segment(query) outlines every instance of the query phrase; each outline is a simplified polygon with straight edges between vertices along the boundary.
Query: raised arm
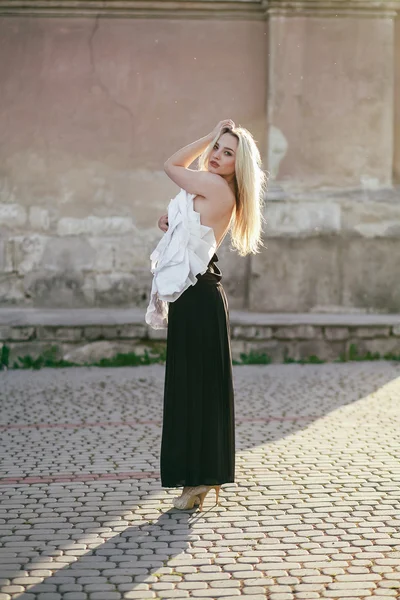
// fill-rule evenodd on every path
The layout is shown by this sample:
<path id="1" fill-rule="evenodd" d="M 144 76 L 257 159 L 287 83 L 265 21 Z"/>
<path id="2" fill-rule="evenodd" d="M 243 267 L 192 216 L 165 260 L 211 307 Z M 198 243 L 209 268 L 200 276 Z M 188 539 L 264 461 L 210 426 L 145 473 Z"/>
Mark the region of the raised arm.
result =
<path id="1" fill-rule="evenodd" d="M 218 123 L 214 130 L 207 135 L 184 147 L 173 154 L 164 164 L 164 169 L 169 178 L 175 182 L 180 187 L 192 194 L 200 195 L 207 197 L 211 190 L 215 190 L 215 185 L 222 185 L 225 183 L 219 175 L 205 171 L 200 171 L 187 168 L 207 147 L 221 131 L 225 127 L 234 127 L 233 120 L 225 120 Z"/>

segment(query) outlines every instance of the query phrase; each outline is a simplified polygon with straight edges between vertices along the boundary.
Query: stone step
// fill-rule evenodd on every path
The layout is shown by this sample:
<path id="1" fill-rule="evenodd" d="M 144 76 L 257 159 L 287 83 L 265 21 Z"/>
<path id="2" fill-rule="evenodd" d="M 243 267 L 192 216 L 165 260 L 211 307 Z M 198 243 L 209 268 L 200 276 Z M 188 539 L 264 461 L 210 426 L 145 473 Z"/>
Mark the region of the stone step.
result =
<path id="1" fill-rule="evenodd" d="M 241 355 L 253 352 L 266 354 L 275 362 L 281 362 L 289 357 L 295 360 L 304 359 L 314 355 L 323 360 L 333 360 L 350 351 L 351 346 L 356 347 L 359 354 L 400 355 L 400 314 L 346 313 L 253 313 L 248 311 L 230 310 L 232 356 L 238 361 Z M 83 362 L 112 356 L 118 352 L 140 352 L 165 344 L 167 330 L 154 330 L 144 322 L 145 309 L 135 308 L 83 309 L 0 308 L 0 342 L 10 347 L 13 359 L 22 355 L 38 356 L 45 348 L 56 345 L 59 349 L 59 356 L 75 362 Z"/>
<path id="2" fill-rule="evenodd" d="M 32 325 L 67 326 L 71 327 L 89 325 L 119 325 L 144 324 L 145 309 L 141 308 L 51 308 L 26 308 L 4 307 L 0 309 L 0 326 L 13 326 Z M 400 314 L 373 313 L 359 312 L 305 313 L 260 313 L 241 310 L 230 310 L 230 319 L 231 325 L 240 325 L 244 324 L 276 326 L 295 325 L 340 326 L 364 326 L 368 327 L 385 326 L 400 326 Z"/>

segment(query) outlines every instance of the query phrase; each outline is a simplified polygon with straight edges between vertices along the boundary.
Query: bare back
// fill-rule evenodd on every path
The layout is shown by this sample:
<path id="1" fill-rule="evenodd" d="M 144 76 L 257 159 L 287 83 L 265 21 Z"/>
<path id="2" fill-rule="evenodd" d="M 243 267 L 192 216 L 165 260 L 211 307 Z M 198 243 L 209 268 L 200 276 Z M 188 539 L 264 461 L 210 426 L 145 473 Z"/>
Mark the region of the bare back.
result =
<path id="1" fill-rule="evenodd" d="M 211 227 L 213 229 L 218 249 L 229 229 L 230 222 L 234 212 L 236 204 L 234 194 L 227 185 L 227 189 L 224 194 L 216 193 L 215 197 L 210 195 L 206 198 L 198 194 L 193 200 L 193 209 L 200 214 L 200 219 L 202 225 Z"/>

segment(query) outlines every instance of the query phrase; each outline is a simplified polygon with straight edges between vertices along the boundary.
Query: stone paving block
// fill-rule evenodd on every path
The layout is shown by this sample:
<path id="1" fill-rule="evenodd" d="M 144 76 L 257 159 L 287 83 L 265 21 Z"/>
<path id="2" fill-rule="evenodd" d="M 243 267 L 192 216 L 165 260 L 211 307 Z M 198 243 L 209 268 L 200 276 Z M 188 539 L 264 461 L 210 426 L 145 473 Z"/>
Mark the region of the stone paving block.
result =
<path id="1" fill-rule="evenodd" d="M 370 574 L 366 569 L 363 574 L 357 574 L 353 572 L 349 569 L 349 575 L 338 575 L 334 578 L 339 582 L 344 582 L 348 581 L 355 582 L 359 581 L 360 582 L 366 582 L 370 581 L 372 582 L 379 581 L 383 578 L 380 575 Z"/>
<path id="2" fill-rule="evenodd" d="M 173 583 L 161 582 L 159 583 L 153 583 L 151 588 L 157 591 L 158 590 L 171 590 L 175 589 L 175 587 Z"/>
<path id="3" fill-rule="evenodd" d="M 243 592 L 249 600 L 266 600 L 266 598 L 265 593 L 248 593 L 249 591 L 245 589 L 244 588 Z"/>
<path id="4" fill-rule="evenodd" d="M 3 584 L 1 588 L 3 593 L 13 594 L 18 593 L 24 591 L 24 587 L 23 586 L 15 585 L 11 585 Z"/>
<path id="5" fill-rule="evenodd" d="M 125 592 L 123 595 L 123 598 L 130 599 L 138 599 L 140 600 L 146 598 L 156 598 L 156 593 L 151 591 L 142 591 L 144 592 L 138 591 L 133 591 L 129 592 Z"/>
<path id="6" fill-rule="evenodd" d="M 251 578 L 257 577 L 257 574 L 252 571 L 237 571 L 239 572 L 234 572 L 232 573 L 232 577 L 237 579 L 244 580 Z M 261 573 L 260 576 L 262 577 Z"/>
<path id="7" fill-rule="evenodd" d="M 83 585 L 71 583 L 65 583 L 67 584 L 62 584 L 58 586 L 60 593 L 79 592 L 83 592 Z"/>
<path id="8" fill-rule="evenodd" d="M 398 572 L 385 572 L 383 575 L 384 579 L 400 581 L 400 564 L 396 567 L 397 571 Z"/>
<path id="9" fill-rule="evenodd" d="M 12 584 L 25 586 L 28 585 L 32 585 L 41 583 L 43 580 L 43 578 L 35 577 L 24 577 L 18 578 L 19 577 L 16 578 L 11 580 Z"/>
<path id="10" fill-rule="evenodd" d="M 200 590 L 192 590 L 190 594 L 194 597 L 208 598 L 231 597 L 240 596 L 240 591 L 236 589 L 231 589 L 231 588 L 227 590 L 223 589 L 213 588 L 214 589 Z"/>
<path id="11" fill-rule="evenodd" d="M 264 588 L 259 586 L 258 587 L 252 586 L 254 587 L 246 587 L 245 585 L 242 589 L 242 593 L 248 596 L 252 597 L 257 595 L 258 594 L 262 594 L 264 595 L 263 597 L 265 598 L 264 591 L 265 592 Z"/>
<path id="12" fill-rule="evenodd" d="M 111 584 L 108 584 L 104 582 L 99 582 L 97 583 L 93 583 L 84 585 L 84 591 L 90 593 L 90 592 L 115 591 L 115 585 Z"/>
<path id="13" fill-rule="evenodd" d="M 214 581 L 227 580 L 231 578 L 230 573 L 194 573 L 188 574 L 184 578 L 188 581 L 207 581 L 205 582 Z"/>
<path id="14" fill-rule="evenodd" d="M 323 591 L 322 593 L 324 597 L 331 598 L 346 598 L 346 600 L 359 600 L 359 599 L 367 596 L 371 596 L 372 594 L 371 590 L 365 589 L 350 588 L 352 589 L 331 590 Z"/>
<path id="15" fill-rule="evenodd" d="M 96 591 L 96 592 L 89 593 L 89 598 L 92 600 L 118 600 L 123 597 L 122 596 L 119 592 L 115 592 L 111 591 L 103 592 Z"/>
<path id="16" fill-rule="evenodd" d="M 207 587 L 207 583 L 199 581 L 195 582 L 178 582 L 176 585 L 177 589 L 189 590 L 200 589 L 206 589 Z M 225 588 L 228 582 L 224 582 Z M 211 582 L 212 584 L 215 583 L 220 583 L 218 582 Z M 155 584 L 152 585 L 153 589 Z"/>
<path id="17" fill-rule="evenodd" d="M 188 592 L 184 590 L 180 590 L 176 589 L 174 590 L 166 590 L 162 592 L 158 592 L 158 597 L 167 598 L 185 598 L 190 597 Z"/>
<path id="18" fill-rule="evenodd" d="M 244 585 L 249 586 L 257 586 L 264 585 L 262 586 L 271 585 L 275 582 L 272 578 L 259 577 L 261 578 L 253 578 L 255 579 L 248 578 L 244 581 Z"/>
<path id="19" fill-rule="evenodd" d="M 57 592 L 57 586 L 48 582 L 50 583 L 43 583 L 35 585 L 35 593 L 37 593 L 42 592 L 44 596 L 44 593 L 53 593 Z"/>
<path id="20" fill-rule="evenodd" d="M 225 588 L 240 587 L 242 583 L 241 581 L 238 581 L 234 579 L 224 580 L 226 579 L 222 580 L 216 581 L 211 581 L 207 582 L 208 586 L 212 588 Z"/>
<path id="21" fill-rule="evenodd" d="M 399 579 L 393 580 L 390 579 L 381 581 L 377 585 L 381 588 L 383 588 L 400 589 L 400 577 L 397 578 Z"/>
<path id="22" fill-rule="evenodd" d="M 278 563 L 266 562 L 262 562 L 255 565 L 255 569 L 266 571 L 278 570 L 283 571 L 281 570 L 287 571 L 285 570 L 300 568 L 300 563 L 290 562 L 285 562 L 283 561 Z"/>
<path id="23" fill-rule="evenodd" d="M 290 576 L 284 576 L 282 577 L 277 577 L 276 579 L 277 583 L 286 585 L 293 585 L 299 583 L 299 578 Z M 305 580 L 305 579 L 306 578 L 302 579 Z"/>
<path id="24" fill-rule="evenodd" d="M 319 592 L 325 589 L 325 585 L 322 583 L 301 583 L 293 586 L 293 590 L 297 592 L 305 592 L 307 591 L 312 592 Z"/>

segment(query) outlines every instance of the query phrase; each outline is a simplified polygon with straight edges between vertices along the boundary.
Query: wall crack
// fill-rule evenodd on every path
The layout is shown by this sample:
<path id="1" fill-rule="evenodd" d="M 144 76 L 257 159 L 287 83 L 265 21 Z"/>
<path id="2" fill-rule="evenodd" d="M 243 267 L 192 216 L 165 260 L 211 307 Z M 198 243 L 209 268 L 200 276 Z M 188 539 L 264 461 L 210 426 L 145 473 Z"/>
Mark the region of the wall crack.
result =
<path id="1" fill-rule="evenodd" d="M 90 62 L 93 73 L 99 86 L 106 96 L 107 96 L 111 103 L 117 106 L 127 114 L 134 123 L 134 116 L 132 112 L 129 107 L 119 102 L 112 94 L 106 84 L 102 80 L 97 68 L 94 50 L 94 39 L 99 28 L 99 19 L 101 15 L 97 14 L 94 21 L 94 25 L 88 40 Z"/>

